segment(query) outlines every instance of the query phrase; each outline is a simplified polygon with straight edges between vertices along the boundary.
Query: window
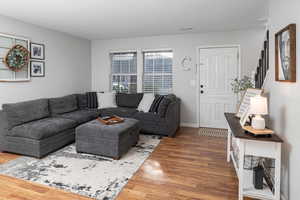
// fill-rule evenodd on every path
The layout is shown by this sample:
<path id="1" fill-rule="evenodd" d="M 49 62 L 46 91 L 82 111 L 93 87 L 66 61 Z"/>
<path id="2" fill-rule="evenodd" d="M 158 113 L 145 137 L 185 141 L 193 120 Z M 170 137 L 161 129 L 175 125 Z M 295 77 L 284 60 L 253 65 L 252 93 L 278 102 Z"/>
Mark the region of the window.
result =
<path id="1" fill-rule="evenodd" d="M 145 52 L 143 53 L 144 59 L 144 66 L 143 87 L 144 93 L 167 94 L 172 92 L 172 66 L 173 52 L 171 51 L 159 51 L 155 52 L 151 51 L 152 52 Z"/>
<path id="2" fill-rule="evenodd" d="M 111 88 L 113 91 L 125 93 L 136 93 L 137 91 L 137 56 L 136 52 L 132 53 L 112 53 L 111 56 L 111 68 L 112 66 L 111 73 L 112 77 L 111 78 Z"/>

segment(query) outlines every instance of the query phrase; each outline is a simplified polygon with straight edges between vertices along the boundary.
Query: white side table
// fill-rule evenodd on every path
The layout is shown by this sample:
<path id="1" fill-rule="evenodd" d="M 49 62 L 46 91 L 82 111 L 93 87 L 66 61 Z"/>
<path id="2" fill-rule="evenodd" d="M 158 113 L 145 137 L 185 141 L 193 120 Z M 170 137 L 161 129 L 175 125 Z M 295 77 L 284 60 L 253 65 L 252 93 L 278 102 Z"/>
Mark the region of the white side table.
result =
<path id="1" fill-rule="evenodd" d="M 280 182 L 281 160 L 281 145 L 283 141 L 275 134 L 272 135 L 272 137 L 255 137 L 251 135 L 245 133 L 240 124 L 239 119 L 235 117 L 234 113 L 225 113 L 225 115 L 228 125 L 227 157 L 227 162 L 231 162 L 229 161 L 232 160 L 237 176 L 239 180 L 239 200 L 243 200 L 243 197 L 250 197 L 258 199 L 269 200 L 280 200 Z M 244 169 L 244 159 L 246 155 L 268 158 L 271 158 L 275 160 L 274 194 L 269 188 L 265 188 L 261 190 L 255 189 L 253 185 L 253 171 L 251 170 Z M 234 143 L 235 148 L 231 148 L 233 143 Z"/>

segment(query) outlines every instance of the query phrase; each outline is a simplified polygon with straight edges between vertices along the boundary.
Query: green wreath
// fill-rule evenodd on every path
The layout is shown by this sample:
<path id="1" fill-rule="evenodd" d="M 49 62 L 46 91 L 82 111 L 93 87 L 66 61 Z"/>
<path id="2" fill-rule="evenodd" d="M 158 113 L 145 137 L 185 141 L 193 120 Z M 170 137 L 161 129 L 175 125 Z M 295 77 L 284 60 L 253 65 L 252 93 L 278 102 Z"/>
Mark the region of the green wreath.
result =
<path id="1" fill-rule="evenodd" d="M 9 50 L 6 56 L 4 61 L 7 67 L 11 70 L 16 72 L 21 70 L 23 67 L 28 66 L 29 60 L 29 52 L 26 48 L 21 45 L 15 45 Z"/>

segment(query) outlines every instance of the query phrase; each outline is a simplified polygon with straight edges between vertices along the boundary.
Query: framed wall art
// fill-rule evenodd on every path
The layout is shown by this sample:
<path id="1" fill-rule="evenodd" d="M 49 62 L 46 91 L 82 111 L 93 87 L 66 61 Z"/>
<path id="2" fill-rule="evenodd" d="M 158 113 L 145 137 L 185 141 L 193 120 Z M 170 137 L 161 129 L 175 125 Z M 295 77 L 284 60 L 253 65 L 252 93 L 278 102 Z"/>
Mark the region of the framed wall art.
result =
<path id="1" fill-rule="evenodd" d="M 21 82 L 30 80 L 30 75 L 29 66 L 30 54 L 29 49 L 30 43 L 29 39 L 17 36 L 6 34 L 0 34 L 0 82 Z"/>
<path id="2" fill-rule="evenodd" d="M 276 81 L 285 82 L 296 82 L 296 24 L 290 24 L 275 34 L 275 79 Z"/>
<path id="3" fill-rule="evenodd" d="M 33 59 L 44 60 L 45 58 L 45 46 L 44 44 L 32 43 L 30 45 L 31 59 Z"/>
<path id="4" fill-rule="evenodd" d="M 31 61 L 31 77 L 44 77 L 45 75 L 45 63 L 42 61 Z"/>

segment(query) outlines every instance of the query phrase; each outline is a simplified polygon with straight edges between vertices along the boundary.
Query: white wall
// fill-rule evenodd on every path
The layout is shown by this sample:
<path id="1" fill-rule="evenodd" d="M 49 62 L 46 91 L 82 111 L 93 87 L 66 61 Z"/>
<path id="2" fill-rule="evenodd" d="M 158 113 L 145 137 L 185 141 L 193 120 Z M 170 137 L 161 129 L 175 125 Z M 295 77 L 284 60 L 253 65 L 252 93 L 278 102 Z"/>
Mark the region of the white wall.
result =
<path id="1" fill-rule="evenodd" d="M 78 38 L 62 33 L 42 28 L 12 19 L 0 16 L 0 32 L 14 35 L 23 36 L 29 38 L 34 42 L 45 44 L 45 68 L 46 76 L 43 78 L 32 78 L 31 82 L 15 83 L 0 83 L 0 108 L 3 103 L 20 101 L 43 97 L 52 97 L 70 94 L 77 92 L 83 92 L 91 89 L 90 41 L 88 40 Z"/>
<path id="2" fill-rule="evenodd" d="M 300 46 L 298 42 L 297 48 L 297 83 L 291 83 L 275 82 L 275 58 L 274 51 L 275 53 L 274 34 L 286 26 L 291 23 L 297 23 L 299 29 L 300 23 L 300 17 L 299 13 L 300 7 L 300 0 L 271 0 L 269 13 L 270 17 L 269 25 L 270 31 L 270 76 L 265 88 L 269 94 L 269 101 L 271 124 L 277 133 L 281 135 L 285 142 L 283 146 L 284 147 L 282 157 L 283 164 L 282 168 L 282 191 L 286 200 L 298 200 L 300 195 L 300 148 L 300 105 L 300 60 L 299 58 Z M 298 30 L 297 37 L 299 42 L 300 37 L 300 31 Z"/>
<path id="3" fill-rule="evenodd" d="M 251 71 L 257 66 L 260 50 L 261 50 L 265 32 L 264 30 L 244 30 L 246 31 L 224 32 L 200 34 L 172 35 L 166 36 L 144 37 L 123 39 L 101 40 L 96 40 L 92 41 L 92 89 L 98 91 L 108 91 L 110 86 L 109 78 L 110 70 L 109 52 L 114 51 L 138 50 L 139 52 L 143 49 L 162 49 L 169 48 L 173 49 L 174 55 L 174 78 L 173 76 L 174 82 L 173 92 L 182 99 L 182 122 L 190 124 L 194 124 L 197 123 L 196 98 L 196 87 L 189 84 L 191 80 L 196 80 L 196 76 L 195 69 L 188 71 L 183 71 L 180 65 L 182 58 L 189 55 L 192 59 L 194 66 L 196 62 L 196 47 L 203 45 L 241 45 L 241 52 L 242 74 L 251 75 Z M 141 52 L 138 56 L 138 73 L 142 71 L 143 64 Z M 139 86 L 139 91 L 141 91 L 141 83 Z"/>

